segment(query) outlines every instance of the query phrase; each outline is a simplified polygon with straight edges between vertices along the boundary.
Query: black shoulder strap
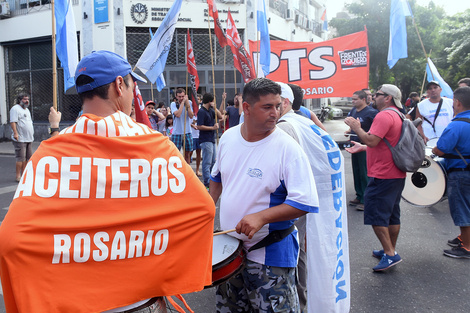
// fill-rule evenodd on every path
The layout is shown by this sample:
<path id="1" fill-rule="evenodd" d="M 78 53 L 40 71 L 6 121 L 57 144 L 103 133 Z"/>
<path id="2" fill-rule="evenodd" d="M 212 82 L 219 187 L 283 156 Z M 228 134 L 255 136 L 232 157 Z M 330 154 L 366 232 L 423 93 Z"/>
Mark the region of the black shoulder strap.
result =
<path id="1" fill-rule="evenodd" d="M 464 121 L 468 123 L 470 123 L 470 118 L 457 118 L 452 121 Z"/>
<path id="2" fill-rule="evenodd" d="M 271 232 L 265 237 L 253 246 L 252 247 L 248 249 L 248 252 L 261 248 L 280 241 L 286 237 L 295 230 L 295 225 L 293 224 L 292 226 L 287 229 L 281 230 L 276 230 Z"/>
<path id="3" fill-rule="evenodd" d="M 441 156 L 442 158 L 451 159 L 461 159 L 465 161 L 463 162 L 466 162 L 465 159 L 470 159 L 470 155 L 468 156 L 462 156 L 458 150 L 456 149 L 455 149 L 459 155 L 447 154 L 445 154 Z M 452 121 L 463 121 L 469 123 L 470 123 L 470 118 L 457 118 Z"/>
<path id="4" fill-rule="evenodd" d="M 426 117 L 422 116 L 424 120 L 430 124 L 431 124 L 432 127 L 434 132 L 435 132 L 435 122 L 440 112 L 443 102 L 443 98 L 441 98 L 438 105 L 437 110 L 436 110 L 433 122 L 431 123 Z"/>

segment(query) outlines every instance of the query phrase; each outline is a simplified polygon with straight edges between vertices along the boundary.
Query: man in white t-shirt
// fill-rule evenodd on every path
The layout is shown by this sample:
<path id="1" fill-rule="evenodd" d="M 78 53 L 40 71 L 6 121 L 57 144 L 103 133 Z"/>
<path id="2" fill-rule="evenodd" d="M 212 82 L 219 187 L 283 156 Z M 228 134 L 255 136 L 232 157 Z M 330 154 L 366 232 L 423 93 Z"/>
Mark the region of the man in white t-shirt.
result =
<path id="1" fill-rule="evenodd" d="M 418 128 L 426 142 L 434 138 L 439 138 L 444 130 L 451 121 L 454 115 L 453 112 L 453 103 L 452 99 L 444 98 L 440 96 L 442 89 L 438 81 L 431 81 L 426 85 L 428 98 L 418 103 L 416 110 L 416 118 L 421 118 L 423 122 Z"/>
<path id="2" fill-rule="evenodd" d="M 28 109 L 29 105 L 29 95 L 22 93 L 17 96 L 17 104 L 12 107 L 10 111 L 10 123 L 12 130 L 12 140 L 15 148 L 16 166 L 16 181 L 19 182 L 26 165 L 32 154 L 32 143 L 34 140 L 34 130 L 30 112 Z"/>
<path id="3" fill-rule="evenodd" d="M 183 155 L 187 163 L 190 164 L 191 163 L 190 159 L 193 148 L 193 140 L 191 132 L 191 123 L 194 116 L 192 109 L 192 101 L 188 99 L 185 90 L 182 88 L 178 88 L 176 91 L 176 97 L 177 101 L 171 103 L 170 108 L 172 113 L 174 117 L 173 124 L 173 133 L 171 139 L 178 149 L 179 150 L 184 147 Z"/>
<path id="4" fill-rule="evenodd" d="M 279 85 L 266 78 L 258 78 L 251 81 L 244 87 L 243 96 L 244 123 L 227 130 L 221 138 L 215 164 L 211 174 L 210 193 L 215 203 L 221 195 L 220 210 L 220 224 L 223 230 L 236 229 L 230 235 L 242 240 L 244 248 L 248 250 L 245 268 L 240 273 L 218 286 L 216 292 L 217 312 L 271 312 L 275 309 L 279 312 L 300 312 L 299 303 L 295 282 L 295 272 L 299 250 L 297 231 L 293 224 L 297 218 L 311 212 L 318 212 L 318 198 L 314 180 L 307 157 L 301 147 L 288 135 L 276 127 L 281 102 Z"/>

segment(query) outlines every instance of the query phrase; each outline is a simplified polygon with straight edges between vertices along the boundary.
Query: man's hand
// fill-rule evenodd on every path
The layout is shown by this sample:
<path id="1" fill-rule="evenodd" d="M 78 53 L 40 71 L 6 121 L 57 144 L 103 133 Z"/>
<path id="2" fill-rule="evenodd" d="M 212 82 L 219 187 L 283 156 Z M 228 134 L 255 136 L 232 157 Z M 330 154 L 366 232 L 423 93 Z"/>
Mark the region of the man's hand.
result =
<path id="1" fill-rule="evenodd" d="M 359 119 L 358 118 L 356 119 L 353 117 L 347 117 L 344 121 L 346 125 L 347 125 L 351 128 L 350 129 L 357 133 L 357 130 L 361 128 L 361 124 Z"/>
<path id="2" fill-rule="evenodd" d="M 185 95 L 183 101 L 184 104 L 186 108 L 189 108 L 190 106 L 188 95 Z"/>
<path id="3" fill-rule="evenodd" d="M 250 214 L 245 216 L 237 225 L 236 228 L 236 232 L 239 234 L 244 234 L 249 237 L 247 238 L 251 240 L 255 233 L 259 231 L 266 223 L 261 217 L 263 216 L 257 213 L 253 213 L 255 214 Z"/>
<path id="4" fill-rule="evenodd" d="M 213 130 L 216 130 L 220 128 L 220 124 L 219 123 L 215 123 L 213 127 Z"/>
<path id="5" fill-rule="evenodd" d="M 363 152 L 361 151 L 366 151 L 366 147 L 368 147 L 364 145 L 355 141 L 351 141 L 351 142 L 353 145 L 353 146 L 349 148 L 345 148 L 346 151 L 352 154 L 354 153 Z"/>
<path id="6" fill-rule="evenodd" d="M 18 135 L 19 137 L 18 133 L 15 133 L 13 136 L 16 142 L 17 140 L 18 142 Z"/>
<path id="7" fill-rule="evenodd" d="M 59 128 L 59 124 L 61 120 L 61 112 L 54 109 L 54 107 L 51 107 L 50 110 L 50 114 L 49 112 L 48 118 L 50 125 L 51 128 Z"/>

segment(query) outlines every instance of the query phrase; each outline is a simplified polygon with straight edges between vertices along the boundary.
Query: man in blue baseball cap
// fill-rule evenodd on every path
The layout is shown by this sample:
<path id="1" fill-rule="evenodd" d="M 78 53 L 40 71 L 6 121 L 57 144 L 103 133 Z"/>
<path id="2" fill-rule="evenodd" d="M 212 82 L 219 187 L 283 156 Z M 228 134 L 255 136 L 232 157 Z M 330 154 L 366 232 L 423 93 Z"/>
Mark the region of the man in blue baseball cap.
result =
<path id="1" fill-rule="evenodd" d="M 131 67 L 127 60 L 115 53 L 104 50 L 93 52 L 82 59 L 77 66 L 75 77 L 76 89 L 80 97 L 83 104 L 83 112 L 104 116 L 115 113 L 118 110 L 128 115 L 131 114 L 134 84 L 135 80 L 146 82 L 146 80 L 133 72 Z"/>
<path id="2" fill-rule="evenodd" d="M 211 284 L 211 252 L 215 206 L 209 194 L 176 147 L 167 137 L 130 117 L 135 80 L 146 81 L 132 71 L 130 64 L 122 57 L 110 51 L 98 51 L 85 56 L 78 64 L 75 76 L 76 89 L 83 105 L 83 113 L 74 124 L 40 145 L 29 161 L 8 214 L 0 226 L 0 271 L 5 305 L 8 311 L 30 311 L 47 312 L 59 307 L 62 312 L 109 312 L 155 313 L 163 304 L 162 296 L 198 291 Z M 202 253 L 193 256 L 190 263 L 177 255 L 184 255 L 189 247 L 201 246 L 205 246 Z M 17 229 L 23 236 L 23 240 L 12 241 Z M 33 271 L 31 275 L 14 275 L 26 269 Z M 19 263 L 17 258 L 22 259 L 25 253 L 30 256 L 29 260 Z M 52 260 L 55 254 L 63 254 L 56 261 Z M 51 205 L 51 198 L 55 199 L 57 205 Z M 32 254 L 31 249 L 42 251 Z"/>

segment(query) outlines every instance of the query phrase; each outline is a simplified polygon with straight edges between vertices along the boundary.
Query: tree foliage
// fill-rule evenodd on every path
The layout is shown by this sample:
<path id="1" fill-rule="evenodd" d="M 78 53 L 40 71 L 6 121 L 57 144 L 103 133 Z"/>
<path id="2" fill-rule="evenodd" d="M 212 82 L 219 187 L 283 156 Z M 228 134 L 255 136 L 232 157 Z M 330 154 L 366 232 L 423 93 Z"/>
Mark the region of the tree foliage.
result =
<path id="1" fill-rule="evenodd" d="M 410 5 L 414 18 L 407 16 L 408 58 L 400 59 L 392 69 L 387 68 L 387 60 L 389 41 L 390 8 L 391 0 L 361 0 L 345 5 L 352 17 L 348 19 L 344 18 L 334 18 L 329 24 L 337 30 L 337 36 L 342 36 L 362 30 L 366 27 L 368 32 L 370 59 L 370 85 L 373 89 L 384 83 L 396 84 L 402 91 L 404 100 L 411 91 L 421 92 L 423 83 L 426 64 L 425 52 L 430 55 L 441 75 L 452 87 L 456 88 L 456 83 L 460 78 L 470 76 L 470 24 L 470 10 L 451 17 L 446 16 L 445 12 L 441 7 L 437 7 L 432 1 L 426 7 L 418 5 L 415 0 L 409 0 Z"/>

